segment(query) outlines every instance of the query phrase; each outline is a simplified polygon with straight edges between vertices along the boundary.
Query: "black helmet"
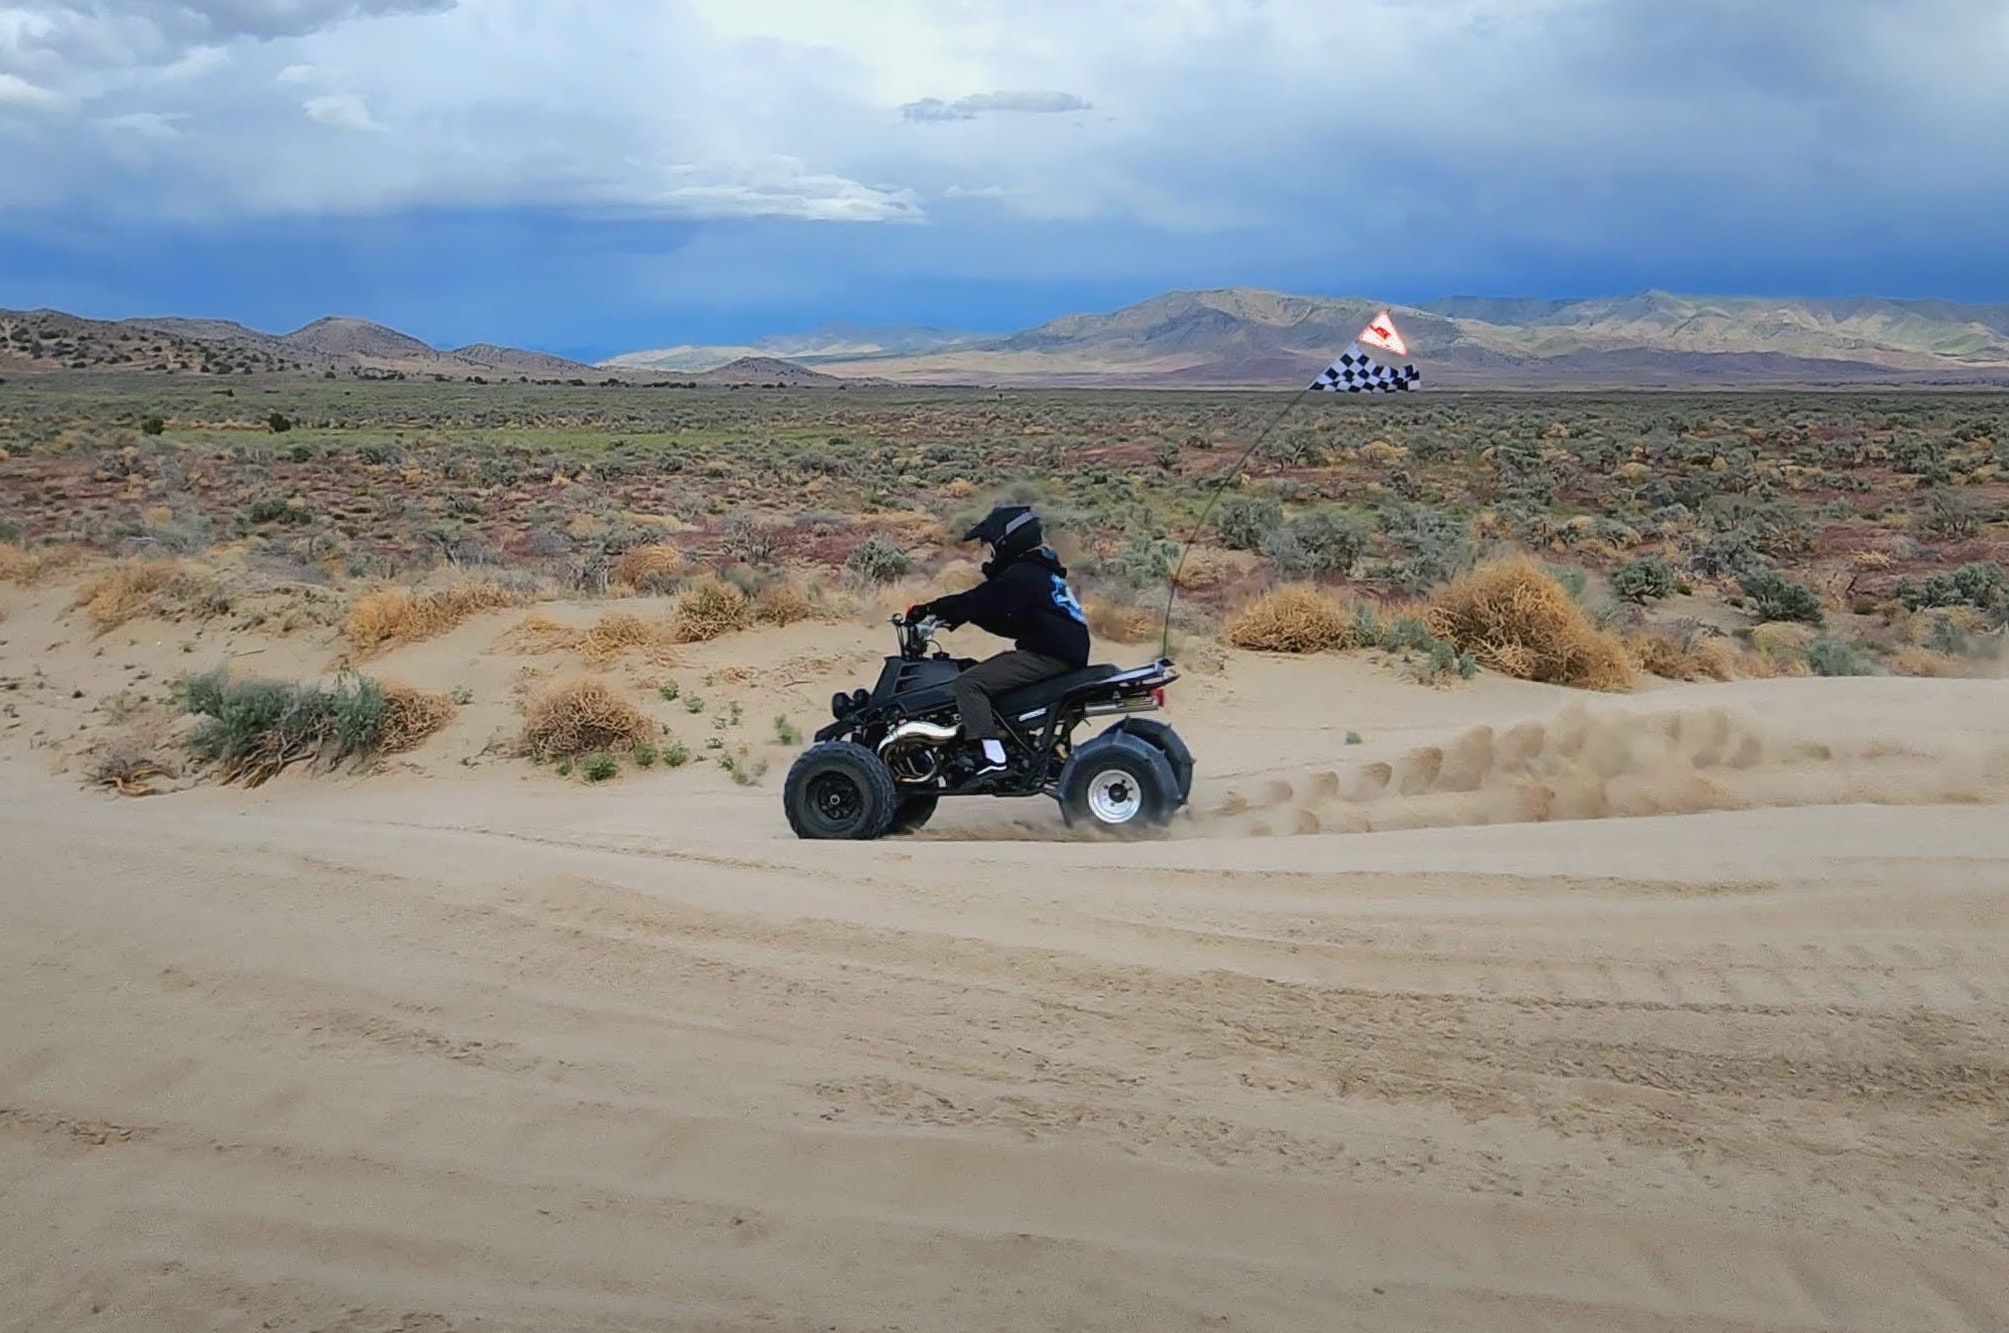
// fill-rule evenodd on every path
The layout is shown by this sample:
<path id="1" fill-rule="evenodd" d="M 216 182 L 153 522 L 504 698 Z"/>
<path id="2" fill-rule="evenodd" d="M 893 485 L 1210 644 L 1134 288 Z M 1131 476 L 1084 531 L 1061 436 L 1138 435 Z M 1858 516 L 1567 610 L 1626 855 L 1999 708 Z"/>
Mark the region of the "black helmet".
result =
<path id="1" fill-rule="evenodd" d="M 1022 505 L 999 505 L 963 535 L 965 542 L 980 541 L 989 545 L 999 559 L 1006 559 L 1037 548 L 1043 541 L 1041 521 L 1030 507 Z"/>

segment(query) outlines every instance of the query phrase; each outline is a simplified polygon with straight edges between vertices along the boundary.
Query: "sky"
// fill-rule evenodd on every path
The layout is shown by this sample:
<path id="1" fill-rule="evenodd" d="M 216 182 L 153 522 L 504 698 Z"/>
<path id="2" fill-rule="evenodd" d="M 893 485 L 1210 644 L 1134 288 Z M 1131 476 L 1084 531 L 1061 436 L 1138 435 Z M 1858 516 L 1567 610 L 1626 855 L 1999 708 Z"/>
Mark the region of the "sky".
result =
<path id="1" fill-rule="evenodd" d="M 0 0 L 0 307 L 52 306 L 99 318 L 175 314 L 229 318 L 281 332 L 332 312 L 383 321 L 443 347 L 488 340 L 590 357 L 682 343 L 726 343 L 838 321 L 1000 331 L 1178 289 L 1244 285 L 1405 303 L 1452 295 L 1569 297 L 1640 291 L 2009 299 L 2009 4 L 2001 0 L 226 0 Z"/>

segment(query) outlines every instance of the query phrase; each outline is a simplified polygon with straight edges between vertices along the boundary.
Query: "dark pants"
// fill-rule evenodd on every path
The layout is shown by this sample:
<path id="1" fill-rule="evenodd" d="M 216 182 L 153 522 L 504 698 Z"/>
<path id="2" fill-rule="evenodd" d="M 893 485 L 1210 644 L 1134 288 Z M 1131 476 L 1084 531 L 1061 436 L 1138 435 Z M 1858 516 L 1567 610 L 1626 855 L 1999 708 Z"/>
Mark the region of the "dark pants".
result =
<path id="1" fill-rule="evenodd" d="M 966 738 L 976 740 L 1000 738 L 992 707 L 992 701 L 998 694 L 1075 670 L 1068 662 L 1039 653 L 1015 649 L 998 654 L 971 667 L 956 678 L 953 686 Z"/>

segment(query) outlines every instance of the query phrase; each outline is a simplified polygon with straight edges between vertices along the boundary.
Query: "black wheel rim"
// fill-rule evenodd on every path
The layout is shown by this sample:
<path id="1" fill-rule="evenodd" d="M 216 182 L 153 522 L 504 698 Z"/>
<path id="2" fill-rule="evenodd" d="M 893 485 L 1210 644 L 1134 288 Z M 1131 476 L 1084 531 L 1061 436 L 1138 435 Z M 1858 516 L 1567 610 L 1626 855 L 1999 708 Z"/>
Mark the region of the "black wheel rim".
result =
<path id="1" fill-rule="evenodd" d="M 805 793 L 809 809 L 819 821 L 832 828 L 848 827 L 860 817 L 864 804 L 864 795 L 858 783 L 851 777 L 840 772 L 824 772 L 811 779 Z"/>

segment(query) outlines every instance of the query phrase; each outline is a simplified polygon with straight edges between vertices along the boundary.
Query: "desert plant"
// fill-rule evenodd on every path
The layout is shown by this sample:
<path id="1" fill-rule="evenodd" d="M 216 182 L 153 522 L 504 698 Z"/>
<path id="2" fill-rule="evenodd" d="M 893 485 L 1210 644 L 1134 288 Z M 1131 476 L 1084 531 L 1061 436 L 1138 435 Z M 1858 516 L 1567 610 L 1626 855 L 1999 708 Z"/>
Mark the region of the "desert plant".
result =
<path id="1" fill-rule="evenodd" d="M 1473 655 L 1483 665 L 1521 679 L 1604 690 L 1621 690 L 1633 682 L 1633 665 L 1616 637 L 1595 628 L 1566 590 L 1534 560 L 1517 556 L 1486 563 L 1436 593 L 1424 615 L 1431 632 Z"/>
<path id="2" fill-rule="evenodd" d="M 1470 528 L 1464 521 L 1425 504 L 1391 505 L 1377 512 L 1377 521 L 1385 538 L 1400 553 L 1391 565 L 1391 574 L 1404 589 L 1419 593 L 1446 581 L 1468 566 L 1474 554 Z"/>
<path id="3" fill-rule="evenodd" d="M 1852 645 L 1842 640 L 1823 635 L 1809 647 L 1806 654 L 1807 667 L 1816 675 L 1825 677 L 1877 675 L 1874 665 Z"/>
<path id="4" fill-rule="evenodd" d="M 272 433 L 285 433 L 293 429 L 294 422 L 282 412 L 274 411 L 265 418 L 265 424 Z"/>
<path id="5" fill-rule="evenodd" d="M 367 677 L 345 674 L 330 685 L 299 685 L 263 679 L 234 679 L 221 670 L 185 680 L 178 691 L 185 710 L 202 720 L 187 741 L 196 759 L 215 765 L 220 781 L 258 785 L 296 762 L 332 767 L 350 759 L 409 750 L 443 727 L 453 714 L 453 704 L 443 696 L 379 683 Z"/>
<path id="6" fill-rule="evenodd" d="M 1993 561 L 1970 562 L 1948 573 L 1930 575 L 1921 583 L 1901 580 L 1896 589 L 1897 599 L 1909 609 L 1916 610 L 1968 606 L 1983 610 L 1996 608 L 2009 598 L 2009 583 L 2001 566 Z"/>
<path id="7" fill-rule="evenodd" d="M 214 615 L 228 609 L 228 603 L 213 580 L 171 560 L 128 562 L 81 584 L 74 601 L 101 633 L 143 615 L 172 619 L 185 615 Z"/>
<path id="8" fill-rule="evenodd" d="M 1282 505 L 1274 499 L 1255 496 L 1227 496 L 1217 506 L 1213 525 L 1223 544 L 1231 548 L 1247 550 L 1258 550 L 1266 536 L 1284 523 Z"/>
<path id="9" fill-rule="evenodd" d="M 1940 488 L 1927 495 L 1919 523 L 1927 533 L 1950 540 L 1964 540 L 1975 536 L 1990 517 L 1990 510 L 1979 500 L 1956 490 Z"/>
<path id="10" fill-rule="evenodd" d="M 1346 574 L 1366 549 L 1370 531 L 1362 521 L 1336 508 L 1322 508 L 1305 513 L 1272 530 L 1261 543 L 1261 550 L 1285 575 L 1301 578 L 1324 574 Z"/>
<path id="11" fill-rule="evenodd" d="M 1613 591 L 1621 600 L 1637 604 L 1669 597 L 1673 594 L 1675 586 L 1673 571 L 1659 556 L 1644 556 L 1619 566 L 1611 575 Z"/>
<path id="12" fill-rule="evenodd" d="M 310 521 L 312 516 L 303 505 L 298 505 L 281 496 L 266 496 L 253 501 L 247 511 L 247 520 L 254 525 L 271 523 L 292 524 L 302 524 Z"/>
<path id="13" fill-rule="evenodd" d="M 1766 622 L 1786 621 L 1818 626 L 1824 623 L 1824 615 L 1818 598 L 1811 588 L 1769 570 L 1756 570 L 1739 576 L 1739 586 L 1759 620 Z"/>
<path id="14" fill-rule="evenodd" d="M 1091 598 L 1084 607 L 1091 635 L 1098 640 L 1127 644 L 1143 642 L 1157 634 L 1159 623 L 1151 611 L 1137 605 Z"/>
<path id="15" fill-rule="evenodd" d="M 814 606 L 804 594 L 788 582 L 777 580 L 763 584 L 752 596 L 752 613 L 755 620 L 762 624 L 784 626 L 808 619 L 816 614 Z"/>
<path id="16" fill-rule="evenodd" d="M 679 598 L 673 620 L 675 638 L 680 642 L 692 643 L 709 641 L 747 628 L 753 623 L 754 613 L 752 602 L 739 589 L 716 579 L 709 579 L 691 588 Z"/>
<path id="17" fill-rule="evenodd" d="M 630 749 L 652 739 L 653 729 L 645 716 L 607 683 L 594 677 L 555 684 L 537 697 L 527 709 L 519 745 L 524 753 L 537 760 Z"/>
<path id="18" fill-rule="evenodd" d="M 853 548 L 846 558 L 845 567 L 869 583 L 890 583 L 904 576 L 911 570 L 912 562 L 903 550 L 881 535 L 868 538 Z"/>
<path id="19" fill-rule="evenodd" d="M 666 621 L 647 621 L 638 616 L 623 612 L 614 612 L 602 616 L 577 642 L 581 659 L 590 667 L 605 667 L 632 652 L 641 654 L 648 662 L 660 666 L 673 665 L 677 660 L 673 645 L 677 640 L 674 623 Z"/>
<path id="20" fill-rule="evenodd" d="M 381 651 L 398 644 L 420 642 L 443 634 L 485 611 L 520 605 L 525 596 L 516 589 L 494 582 L 474 582 L 437 590 L 418 592 L 381 589 L 363 594 L 353 604 L 344 624 L 344 635 L 356 649 L 365 654 Z"/>
<path id="21" fill-rule="evenodd" d="M 684 567 L 684 557 L 677 548 L 663 543 L 652 543 L 627 550 L 616 557 L 609 571 L 612 581 L 645 595 L 662 595 L 673 591 Z"/>
<path id="22" fill-rule="evenodd" d="M 143 435 L 151 437 L 158 437 L 164 433 L 166 424 L 164 418 L 157 414 L 150 414 L 143 417 L 140 423 L 140 430 Z"/>
<path id="23" fill-rule="evenodd" d="M 720 530 L 720 550 L 730 558 L 758 568 L 771 562 L 779 544 L 779 536 L 775 529 L 761 522 L 757 516 L 747 511 L 738 511 L 728 516 Z"/>
<path id="24" fill-rule="evenodd" d="M 1169 580 L 1179 555 L 1179 546 L 1170 540 L 1140 536 L 1132 539 L 1106 566 L 1105 574 L 1132 589 L 1161 585 Z"/>
<path id="25" fill-rule="evenodd" d="M 1350 645 L 1350 621 L 1344 607 L 1308 586 L 1294 585 L 1276 589 L 1260 598 L 1229 622 L 1224 634 L 1229 644 L 1262 652 L 1309 653 L 1332 650 Z"/>
<path id="26" fill-rule="evenodd" d="M 611 779 L 617 775 L 619 770 L 618 763 L 611 754 L 596 754 L 586 762 L 580 772 L 588 783 L 598 783 Z"/>
<path id="27" fill-rule="evenodd" d="M 801 742 L 801 732 L 785 715 L 777 715 L 774 720 L 776 740 L 781 744 L 792 746 Z"/>

